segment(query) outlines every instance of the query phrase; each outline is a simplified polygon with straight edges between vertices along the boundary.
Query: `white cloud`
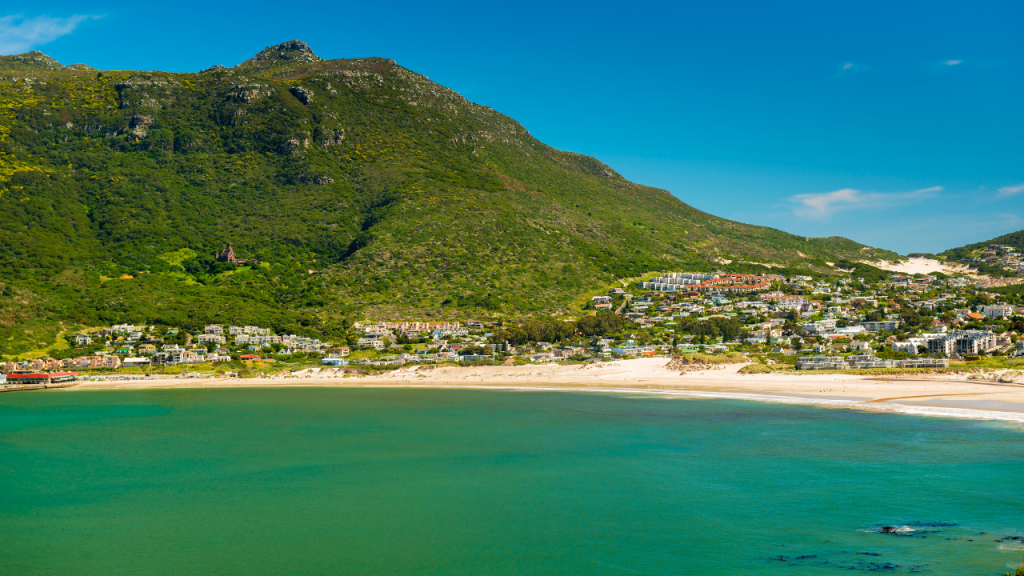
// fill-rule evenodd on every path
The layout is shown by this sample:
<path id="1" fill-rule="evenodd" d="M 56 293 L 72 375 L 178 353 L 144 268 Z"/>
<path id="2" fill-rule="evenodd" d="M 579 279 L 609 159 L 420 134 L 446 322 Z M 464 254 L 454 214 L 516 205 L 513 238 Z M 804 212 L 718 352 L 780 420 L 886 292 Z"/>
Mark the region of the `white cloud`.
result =
<path id="1" fill-rule="evenodd" d="M 798 205 L 792 210 L 796 216 L 807 219 L 822 220 L 828 219 L 835 214 L 842 211 L 872 209 L 885 209 L 916 202 L 930 197 L 944 189 L 939 186 L 914 191 L 901 193 L 887 193 L 867 192 L 851 189 L 843 189 L 825 193 L 814 193 L 791 196 L 788 200 Z"/>
<path id="2" fill-rule="evenodd" d="M 1012 196 L 1024 192 L 1024 184 L 1019 184 L 1019 185 L 1003 187 L 998 189 L 997 198 Z"/>
<path id="3" fill-rule="evenodd" d="M 839 78 L 844 76 L 847 74 L 854 73 L 862 71 L 861 66 L 852 62 L 846 62 L 841 64 L 838 71 L 834 74 L 833 78 Z"/>
<path id="4" fill-rule="evenodd" d="M 849 75 L 863 74 L 872 70 L 870 67 L 864 64 L 855 62 L 845 62 L 838 65 L 838 68 L 831 78 L 841 78 L 846 77 Z"/>
<path id="5" fill-rule="evenodd" d="M 943 62 L 944 67 L 945 66 L 955 66 L 960 64 L 964 61 L 960 60 L 947 60 Z"/>
<path id="6" fill-rule="evenodd" d="M 73 15 L 65 18 L 60 17 L 42 16 L 27 18 L 20 14 L 0 17 L 0 54 L 13 54 L 22 53 L 55 40 L 74 31 L 80 23 L 86 20 L 99 18 L 99 16 Z"/>

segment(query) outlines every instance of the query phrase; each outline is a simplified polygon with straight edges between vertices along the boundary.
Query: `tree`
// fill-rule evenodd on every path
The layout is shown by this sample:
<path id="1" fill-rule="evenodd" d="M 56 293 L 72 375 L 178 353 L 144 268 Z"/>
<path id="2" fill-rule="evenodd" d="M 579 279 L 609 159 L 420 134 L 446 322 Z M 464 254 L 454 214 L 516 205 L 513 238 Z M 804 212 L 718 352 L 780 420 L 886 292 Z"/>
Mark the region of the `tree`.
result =
<path id="1" fill-rule="evenodd" d="M 1010 321 L 1009 330 L 1015 331 L 1019 333 L 1024 333 L 1024 317 L 1018 316 L 1013 316 Z"/>
<path id="2" fill-rule="evenodd" d="M 576 323 L 576 328 L 583 336 L 603 336 L 621 330 L 623 323 L 622 318 L 612 312 L 602 312 L 592 316 L 585 316 L 579 319 Z"/>
<path id="3" fill-rule="evenodd" d="M 901 319 L 904 324 L 911 327 L 922 325 L 922 317 L 914 308 L 902 307 L 899 313 Z"/>

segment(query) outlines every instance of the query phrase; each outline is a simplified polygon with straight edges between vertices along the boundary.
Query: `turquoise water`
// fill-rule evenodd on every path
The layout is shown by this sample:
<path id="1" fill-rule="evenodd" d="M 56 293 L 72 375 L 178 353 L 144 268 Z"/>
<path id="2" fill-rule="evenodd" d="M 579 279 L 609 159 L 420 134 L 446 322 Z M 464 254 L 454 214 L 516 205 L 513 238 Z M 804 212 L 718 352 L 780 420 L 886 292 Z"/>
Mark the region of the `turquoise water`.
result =
<path id="1" fill-rule="evenodd" d="M 614 574 L 824 574 L 868 572 L 999 576 L 1024 555 L 1020 541 L 1004 539 L 1024 533 L 1024 430 L 1003 424 L 719 400 L 686 400 L 601 394 L 456 390 L 224 389 L 141 391 L 46 391 L 0 394 L 0 575 L 15 575 Z M 878 526 L 941 523 L 957 526 L 916 526 L 908 535 L 880 534 Z"/>

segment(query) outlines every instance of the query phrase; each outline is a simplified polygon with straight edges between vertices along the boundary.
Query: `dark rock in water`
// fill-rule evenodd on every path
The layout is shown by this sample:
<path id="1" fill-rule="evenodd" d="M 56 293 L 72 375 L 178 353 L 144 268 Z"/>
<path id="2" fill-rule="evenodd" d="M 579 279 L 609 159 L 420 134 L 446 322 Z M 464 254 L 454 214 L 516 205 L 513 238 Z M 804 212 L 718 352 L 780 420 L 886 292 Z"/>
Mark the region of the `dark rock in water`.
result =
<path id="1" fill-rule="evenodd" d="M 924 534 L 934 533 L 938 531 L 925 531 L 917 530 L 906 525 L 900 526 L 884 525 L 879 528 L 877 532 L 884 534 L 890 534 L 900 536 L 911 537 L 920 536 Z"/>
<path id="2" fill-rule="evenodd" d="M 815 555 L 804 555 L 796 558 L 796 560 L 800 560 L 811 559 L 818 557 Z"/>
<path id="3" fill-rule="evenodd" d="M 871 556 L 875 557 L 880 556 L 880 553 L 866 552 L 859 552 L 856 554 L 860 555 Z"/>

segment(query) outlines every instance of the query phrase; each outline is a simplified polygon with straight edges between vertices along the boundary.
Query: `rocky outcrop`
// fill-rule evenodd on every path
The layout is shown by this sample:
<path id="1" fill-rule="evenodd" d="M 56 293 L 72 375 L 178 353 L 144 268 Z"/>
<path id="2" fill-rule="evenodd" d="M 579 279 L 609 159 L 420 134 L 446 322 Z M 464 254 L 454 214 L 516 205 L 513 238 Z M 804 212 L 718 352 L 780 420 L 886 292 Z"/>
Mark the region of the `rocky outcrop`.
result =
<path id="1" fill-rule="evenodd" d="M 323 147 L 333 146 L 342 144 L 345 136 L 345 132 L 343 128 L 339 130 L 335 130 L 328 134 L 328 138 L 322 141 L 321 143 Z"/>
<path id="2" fill-rule="evenodd" d="M 128 123 L 128 128 L 140 128 L 144 129 L 150 126 L 154 123 L 154 119 L 150 116 L 140 115 L 134 115 L 129 118 Z"/>
<path id="3" fill-rule="evenodd" d="M 153 117 L 145 115 L 134 115 L 128 118 L 128 138 L 129 142 L 137 142 L 145 139 L 148 135 L 146 128 L 154 124 Z"/>
<path id="4" fill-rule="evenodd" d="M 136 142 L 140 141 L 148 136 L 148 133 L 143 128 L 139 127 L 134 129 L 129 132 L 128 137 L 129 142 Z"/>
<path id="5" fill-rule="evenodd" d="M 0 56 L 0 69 L 44 70 L 62 70 L 68 68 L 49 56 L 39 51 L 32 51 L 27 53 L 9 56 Z"/>
<path id="6" fill-rule="evenodd" d="M 308 139 L 302 139 L 301 141 L 297 139 L 289 139 L 283 144 L 283 152 L 290 152 L 292 156 L 298 156 L 301 152 L 310 145 Z"/>
<path id="7" fill-rule="evenodd" d="M 878 532 L 884 534 L 900 535 L 901 536 L 911 535 L 914 531 L 914 529 L 907 526 L 894 526 L 886 525 L 879 528 Z"/>
<path id="8" fill-rule="evenodd" d="M 223 70 L 227 68 L 226 67 L 222 65 L 218 64 L 219 65 L 214 65 L 209 68 L 200 70 L 200 73 L 205 73 L 219 70 Z"/>
<path id="9" fill-rule="evenodd" d="M 173 100 L 170 90 L 181 82 L 175 79 L 162 74 L 132 76 L 123 82 L 118 83 L 113 86 L 118 95 L 119 109 L 125 109 L 138 107 L 159 108 Z"/>
<path id="10" fill-rule="evenodd" d="M 297 86 L 290 89 L 291 94 L 295 96 L 298 100 L 304 104 L 308 105 L 312 101 L 313 93 L 311 90 L 305 88 L 300 86 Z"/>
<path id="11" fill-rule="evenodd" d="M 297 177 L 297 180 L 301 182 L 314 184 L 322 186 L 330 184 L 334 182 L 333 178 L 324 175 L 308 174 L 303 174 Z"/>
<path id="12" fill-rule="evenodd" d="M 257 100 L 262 97 L 270 94 L 270 89 L 263 85 L 259 84 L 252 84 L 250 85 L 237 85 L 233 87 L 232 91 L 228 93 L 228 97 L 236 98 L 244 103 L 249 104 Z"/>
<path id="13" fill-rule="evenodd" d="M 298 40 L 293 40 L 274 46 L 267 47 L 254 57 L 239 64 L 236 68 L 244 69 L 249 68 L 269 68 L 280 64 L 291 63 L 310 63 L 323 61 L 323 59 L 315 55 L 310 47 L 305 42 Z"/>
<path id="14" fill-rule="evenodd" d="M 312 54 L 312 51 L 308 44 L 299 40 L 295 40 L 291 41 L 285 42 L 275 48 L 283 55 L 287 52 L 300 52 Z"/>

